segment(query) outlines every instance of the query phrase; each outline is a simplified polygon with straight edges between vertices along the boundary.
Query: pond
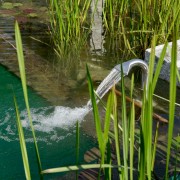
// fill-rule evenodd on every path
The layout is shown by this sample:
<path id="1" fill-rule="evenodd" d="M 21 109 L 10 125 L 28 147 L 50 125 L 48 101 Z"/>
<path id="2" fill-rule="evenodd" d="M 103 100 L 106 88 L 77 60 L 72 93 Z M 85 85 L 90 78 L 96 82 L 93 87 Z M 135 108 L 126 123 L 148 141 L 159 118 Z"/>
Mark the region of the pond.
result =
<path id="1" fill-rule="evenodd" d="M 40 86 L 36 85 L 33 90 L 31 87 L 28 88 L 30 105 L 40 152 L 43 166 L 43 169 L 67 165 L 73 165 L 76 161 L 76 153 L 75 149 L 76 141 L 76 136 L 75 125 L 77 120 L 83 120 L 80 115 L 84 109 L 82 108 L 76 108 L 76 106 L 81 107 L 83 103 L 86 103 L 88 98 L 88 92 L 86 91 L 85 100 L 80 103 L 70 100 L 71 88 L 66 86 L 64 92 L 62 85 L 60 88 L 60 92 L 56 84 L 46 80 L 46 75 L 43 76 L 40 70 L 42 67 L 44 71 L 45 66 L 41 66 L 41 64 L 37 62 L 42 60 L 41 56 L 47 56 L 47 47 L 43 48 L 42 44 L 35 41 L 30 38 L 29 37 L 33 34 L 34 37 L 43 38 L 46 36 L 45 32 L 35 34 L 30 32 L 25 29 L 22 34 L 25 50 L 27 46 L 28 56 L 32 53 L 33 58 L 39 57 L 36 61 L 36 66 L 40 65 L 39 68 L 34 67 L 30 72 L 32 76 L 28 77 L 28 82 L 32 83 L 37 83 L 36 79 L 42 75 L 43 79 L 39 78 Z M 0 155 L 1 160 L 0 165 L 1 170 L 0 179 L 24 179 L 24 172 L 16 124 L 16 117 L 14 108 L 13 95 L 15 95 L 17 99 L 23 125 L 25 132 L 30 164 L 31 165 L 32 179 L 39 179 L 37 169 L 36 159 L 35 155 L 34 146 L 27 116 L 20 79 L 9 70 L 13 71 L 14 73 L 18 72 L 16 53 L 12 46 L 1 38 L 0 42 L 1 60 L 2 64 L 6 65 L 9 69 L 1 65 L 0 68 L 0 82 L 1 86 L 0 91 L 1 100 L 0 107 Z M 14 43 L 14 19 L 11 15 L 7 17 L 0 17 L 0 25 L 1 33 L 5 35 L 3 37 L 9 38 L 8 42 Z M 95 146 L 96 146 L 96 143 L 81 127 L 80 132 L 80 153 L 85 155 L 85 152 Z M 51 96 L 48 98 L 45 93 L 37 90 L 40 87 L 45 87 L 48 94 L 52 90 L 53 97 Z M 84 161 L 84 156 L 81 156 L 79 160 L 82 164 Z M 57 93 L 59 93 L 60 98 L 57 101 Z M 33 55 L 38 52 L 39 56 L 33 56 Z M 54 176 L 47 176 L 48 180 Z M 7 62 L 11 62 L 9 67 Z M 50 72 L 46 73 L 47 77 Z M 31 27 L 37 27 L 35 25 Z"/>
<path id="2" fill-rule="evenodd" d="M 35 129 L 42 162 L 43 168 L 47 168 L 60 166 L 72 164 L 76 162 L 75 143 L 76 141 L 75 122 L 78 110 L 71 113 L 71 109 L 66 109 L 66 107 L 55 107 L 53 106 L 29 87 L 29 96 L 32 114 L 35 126 L 34 125 Z M 25 134 L 30 162 L 31 166 L 32 174 L 33 179 L 38 179 L 37 175 L 36 156 L 35 158 L 34 146 L 32 136 L 28 122 L 25 107 L 21 85 L 20 79 L 13 75 L 12 73 L 8 72 L 6 68 L 0 66 L 0 74 L 1 78 L 0 81 L 1 85 L 0 92 L 1 98 L 0 109 L 1 107 L 0 116 L 0 148 L 1 146 L 0 155 L 1 162 L 0 164 L 1 172 L 0 179 L 12 179 L 16 176 L 16 179 L 24 179 L 22 159 L 20 152 L 19 138 L 18 136 L 16 124 L 16 117 L 14 107 L 13 98 L 13 94 L 17 97 L 18 105 L 21 115 L 22 122 L 25 129 Z M 93 147 L 96 143 L 86 134 L 81 130 L 80 142 L 81 144 L 80 153 L 84 154 L 88 149 Z M 64 121 L 72 120 L 73 117 L 74 122 L 66 122 Z M 81 157 L 80 161 L 82 162 L 85 160 Z M 66 118 L 67 112 L 70 117 Z"/>
<path id="3" fill-rule="evenodd" d="M 23 126 L 24 127 L 32 175 L 32 179 L 39 179 L 36 174 L 38 174 L 33 142 L 22 93 L 21 82 L 18 76 L 19 72 L 17 64 L 16 53 L 12 46 L 14 43 L 14 16 L 19 20 L 22 33 L 24 51 L 25 55 L 29 98 L 32 116 L 37 137 L 43 169 L 75 164 L 76 160 L 75 142 L 76 138 L 75 125 L 77 120 L 81 121 L 80 136 L 80 162 L 84 163 L 84 152 L 98 145 L 94 138 L 94 127 L 92 114 L 84 118 L 84 107 L 89 99 L 88 88 L 87 86 L 85 64 L 88 63 L 92 74 L 93 81 L 96 86 L 107 76 L 111 68 L 121 61 L 108 51 L 107 44 L 110 42 L 104 40 L 101 33 L 95 27 L 92 36 L 94 36 L 94 43 L 90 40 L 89 54 L 85 52 L 81 53 L 81 60 L 72 59 L 72 61 L 68 62 L 69 67 L 61 65 L 53 64 L 55 56 L 50 48 L 41 42 L 33 39 L 39 39 L 44 42 L 48 42 L 49 40 L 44 28 L 43 24 L 47 19 L 43 16 L 45 9 L 44 7 L 45 1 L 29 3 L 28 1 L 17 1 L 24 4 L 21 6 L 11 9 L 0 8 L 0 34 L 3 35 L 0 39 L 0 51 L 1 55 L 0 60 L 1 64 L 0 69 L 0 134 L 0 168 L 1 170 L 0 179 L 24 179 L 23 166 L 16 124 L 16 119 L 13 98 L 14 94 L 16 96 Z M 155 108 L 166 118 L 168 118 L 167 112 L 168 108 L 168 103 L 162 100 L 155 99 Z M 164 97 L 168 98 L 168 91 L 163 91 L 168 88 L 169 84 L 165 81 L 159 80 L 156 91 L 156 93 Z M 176 136 L 180 131 L 180 109 L 177 105 L 175 124 L 175 128 L 174 135 Z M 160 133 L 160 141 L 164 142 L 167 135 L 167 126 L 163 126 Z M 31 17 L 27 17 L 27 14 L 36 13 L 40 7 L 42 11 L 38 14 L 39 18 Z M 45 179 L 57 179 L 60 175 L 45 176 Z M 178 88 L 177 95 L 177 102 L 180 103 L 180 91 Z M 99 24 L 99 18 L 96 23 Z M 19 11 L 24 12 L 18 14 Z M 97 28 L 101 28 L 99 25 Z"/>

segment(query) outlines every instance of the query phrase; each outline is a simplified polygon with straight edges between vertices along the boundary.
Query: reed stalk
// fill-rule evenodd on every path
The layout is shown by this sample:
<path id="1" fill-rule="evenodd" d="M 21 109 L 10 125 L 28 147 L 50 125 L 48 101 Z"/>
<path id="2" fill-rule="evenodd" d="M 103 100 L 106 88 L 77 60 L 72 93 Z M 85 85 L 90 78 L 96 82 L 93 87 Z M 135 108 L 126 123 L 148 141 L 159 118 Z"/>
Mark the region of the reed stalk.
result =
<path id="1" fill-rule="evenodd" d="M 25 103 L 28 115 L 30 125 L 32 133 L 34 144 L 36 154 L 37 162 L 39 170 L 39 174 L 42 180 L 42 178 L 43 178 L 41 174 L 42 168 L 40 157 L 40 156 L 37 143 L 36 137 L 33 125 L 32 118 L 30 110 L 29 102 L 28 98 L 28 94 L 26 80 L 25 66 L 24 59 L 22 43 L 21 36 L 19 28 L 17 21 L 15 23 L 15 32 L 16 46 L 18 61 L 20 73 L 21 80 Z"/>
<path id="2" fill-rule="evenodd" d="M 79 52 L 86 42 L 88 35 L 89 32 L 87 31 L 88 27 L 86 29 L 85 25 L 87 25 L 87 16 L 91 1 L 87 0 L 84 1 L 80 0 L 73 0 L 75 1 L 69 0 L 65 1 L 55 0 L 50 0 L 49 3 L 50 25 L 50 32 L 52 39 L 52 41 L 54 45 L 55 51 L 58 55 L 61 58 L 70 54 Z"/>
<path id="3" fill-rule="evenodd" d="M 134 149 L 135 133 L 135 108 L 134 101 L 132 101 L 131 106 L 130 116 L 129 121 L 130 122 L 129 125 L 130 123 L 129 128 L 129 135 L 130 143 L 129 141 L 130 146 L 129 144 L 130 152 L 129 158 L 130 164 L 129 163 L 130 170 L 130 180 L 133 180 L 133 176 L 134 162 Z M 133 73 L 131 80 L 131 87 L 130 96 L 132 100 L 133 97 L 134 81 L 134 75 Z"/>
<path id="4" fill-rule="evenodd" d="M 79 163 L 79 150 L 80 146 L 79 148 L 80 142 L 80 134 L 79 125 L 79 121 L 77 121 L 76 126 L 76 164 L 78 167 Z M 76 171 L 76 179 L 78 179 L 78 171 Z"/>
<path id="5" fill-rule="evenodd" d="M 168 134 L 168 138 L 167 153 L 166 170 L 165 179 L 168 179 L 168 171 L 170 156 L 173 133 L 174 123 L 175 110 L 176 94 L 176 78 L 177 54 L 177 41 L 179 26 L 179 22 L 176 22 L 178 23 L 174 25 L 173 32 L 173 41 L 172 46 L 171 59 L 170 76 L 170 95 L 169 100 L 170 98 L 169 109 L 169 119 Z"/>
<path id="6" fill-rule="evenodd" d="M 129 147 L 128 149 L 129 143 L 128 145 L 129 139 L 129 135 L 130 133 L 128 131 L 128 126 L 127 115 L 126 104 L 125 93 L 124 82 L 124 78 L 122 78 L 121 83 L 122 99 L 121 97 L 122 109 L 122 126 L 123 130 L 122 134 L 123 140 L 123 160 L 124 164 L 123 175 L 124 175 L 123 179 L 127 180 L 129 179 L 128 176 L 128 159 Z M 123 77 L 123 70 L 121 66 L 121 77 Z"/>
<path id="7" fill-rule="evenodd" d="M 122 1 L 106 0 L 104 4 L 103 11 L 103 17 L 105 32 L 110 35 L 110 38 L 115 38 L 119 39 L 119 45 L 123 39 L 124 45 L 119 48 L 123 50 L 128 50 L 132 53 L 132 57 L 135 53 L 137 57 L 138 56 L 142 56 L 143 59 L 143 54 L 140 54 L 139 49 L 143 53 L 147 48 L 151 46 L 151 40 L 155 34 L 157 37 L 157 44 L 164 43 L 167 39 L 172 29 L 172 25 L 174 24 L 175 16 L 179 17 L 179 11 L 180 7 L 179 2 L 174 0 L 170 1 L 148 0 L 149 1 L 143 0 L 136 0 Z"/>
<path id="8" fill-rule="evenodd" d="M 27 180 L 31 180 L 31 176 L 29 163 L 27 151 L 25 140 L 24 134 L 21 121 L 20 118 L 19 110 L 18 107 L 15 95 L 14 97 L 14 102 L 16 113 L 17 126 L 18 130 L 19 137 L 20 143 L 21 151 L 23 162 L 25 172 L 25 176 Z"/>

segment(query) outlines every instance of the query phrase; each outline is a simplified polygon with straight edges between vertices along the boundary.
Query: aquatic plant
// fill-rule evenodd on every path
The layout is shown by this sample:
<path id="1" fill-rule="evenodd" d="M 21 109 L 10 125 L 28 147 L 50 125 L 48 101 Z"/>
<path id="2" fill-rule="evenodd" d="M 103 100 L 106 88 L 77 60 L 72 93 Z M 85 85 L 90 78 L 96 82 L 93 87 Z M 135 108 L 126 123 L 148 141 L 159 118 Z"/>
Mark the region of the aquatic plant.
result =
<path id="1" fill-rule="evenodd" d="M 25 67 L 23 51 L 22 42 L 19 27 L 17 21 L 15 23 L 15 34 L 17 53 L 18 61 L 20 73 L 22 85 L 26 107 L 28 114 L 30 125 L 32 132 L 33 139 L 34 141 L 34 145 L 36 153 L 37 162 L 40 176 L 41 176 L 42 167 L 41 164 L 40 156 L 37 143 L 36 137 L 33 125 L 32 118 L 30 110 L 29 102 L 28 97 L 27 87 L 26 82 L 26 78 Z M 25 169 L 26 172 L 29 172 L 28 166 L 27 165 L 28 161 L 26 156 L 27 155 L 22 152 L 26 152 L 25 140 L 23 136 L 22 129 L 22 127 L 18 111 L 18 106 L 16 102 L 16 100 L 14 100 L 15 102 L 16 112 L 18 128 L 19 131 L 18 132 L 21 137 L 22 137 L 20 141 L 22 154 L 24 158 L 23 159 L 24 164 L 26 164 Z M 27 179 L 31 179 L 30 177 L 30 173 L 26 173 L 26 177 Z"/>
<path id="2" fill-rule="evenodd" d="M 113 53 L 117 57 L 128 59 L 134 57 L 139 57 L 144 58 L 144 51 L 151 46 L 151 40 L 154 35 L 157 35 L 157 44 L 166 42 L 166 38 L 172 39 L 169 35 L 172 29 L 174 22 L 174 18 L 179 19 L 179 13 L 180 5 L 179 1 L 173 0 L 166 0 L 162 1 L 156 0 L 152 1 L 140 0 L 123 0 L 119 1 L 115 0 L 106 0 L 101 2 L 103 11 L 102 15 L 103 23 L 103 34 L 105 41 L 104 46 L 107 52 Z M 73 53 L 79 55 L 84 46 L 88 44 L 88 39 L 90 36 L 94 16 L 93 16 L 96 9 L 98 0 L 94 0 L 95 5 L 91 13 L 89 9 L 92 1 L 83 1 L 79 0 L 71 1 L 73 0 L 63 1 L 56 0 L 54 1 L 50 0 L 49 3 L 50 27 L 50 32 L 55 51 L 63 60 L 68 58 L 62 58 Z"/>
<path id="3" fill-rule="evenodd" d="M 128 0 L 130 1 L 122 0 L 123 1 L 105 0 L 103 8 L 103 17 L 105 33 L 110 35 L 110 39 L 116 39 L 117 43 L 115 49 L 120 53 L 128 50 L 131 54 L 131 56 L 141 56 L 141 58 L 144 58 L 144 51 L 151 45 L 151 41 L 152 37 L 156 34 L 158 39 L 157 43 L 164 43 L 172 29 L 173 24 L 175 19 L 179 19 L 180 3 L 179 1 L 173 0 L 172 1 L 166 0 L 161 1 L 157 0 L 151 1 L 153 0 Z"/>
<path id="4" fill-rule="evenodd" d="M 59 57 L 64 57 L 73 53 L 81 52 L 80 51 L 81 49 L 87 41 L 87 38 L 89 34 L 89 27 L 85 27 L 87 26 L 87 17 L 91 0 L 84 0 L 86 1 L 78 0 L 70 0 L 66 1 L 54 0 L 50 0 L 49 3 L 50 25 L 50 32 L 54 46 L 54 48 Z"/>

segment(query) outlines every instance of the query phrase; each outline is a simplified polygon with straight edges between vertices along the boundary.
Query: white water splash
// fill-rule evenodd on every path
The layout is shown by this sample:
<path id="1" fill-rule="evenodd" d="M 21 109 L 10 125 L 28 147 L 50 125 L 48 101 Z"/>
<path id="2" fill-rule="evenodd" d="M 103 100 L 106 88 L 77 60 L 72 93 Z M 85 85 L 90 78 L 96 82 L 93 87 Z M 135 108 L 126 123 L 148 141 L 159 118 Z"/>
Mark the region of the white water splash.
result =
<path id="1" fill-rule="evenodd" d="M 72 108 L 60 106 L 57 106 L 51 114 L 46 115 L 46 111 L 44 111 L 41 113 L 37 113 L 38 111 L 38 109 L 34 110 L 31 111 L 31 113 L 35 130 L 43 132 L 49 132 L 54 131 L 55 128 L 69 129 L 67 128 L 72 127 L 76 124 L 77 121 L 81 122 L 84 118 L 86 114 L 87 114 L 89 110 L 85 107 L 79 108 Z M 25 117 L 24 120 L 22 120 L 23 127 L 29 127 L 29 121 L 28 119 L 27 114 L 25 111 L 21 113 L 21 117 Z"/>
<path id="2" fill-rule="evenodd" d="M 64 107 L 62 106 L 52 107 L 32 108 L 31 111 L 32 118 L 35 131 L 41 134 L 37 137 L 38 141 L 42 141 L 47 142 L 52 141 L 56 141 L 56 142 L 60 141 L 66 137 L 67 137 L 69 133 L 70 135 L 74 132 L 70 132 L 72 131 L 77 121 L 81 122 L 85 119 L 84 118 L 92 108 L 91 101 L 88 101 L 87 105 L 83 107 L 76 108 Z M 0 122 L 0 126 L 3 126 L 3 131 L 0 130 L 0 138 L 6 140 L 6 141 L 13 140 L 17 140 L 17 137 L 14 135 L 17 135 L 17 131 L 16 122 L 15 118 L 12 118 L 11 113 L 12 115 L 12 109 L 9 109 L 6 114 L 4 119 Z M 120 81 L 121 77 L 120 71 L 115 68 L 109 73 L 109 74 L 102 82 L 99 86 L 96 91 L 96 94 L 101 98 L 108 92 L 113 85 Z M 23 127 L 27 130 L 30 131 L 30 126 L 28 117 L 26 109 L 20 113 L 20 115 Z M 31 135 L 28 140 L 28 138 L 25 139 L 29 141 L 29 142 L 33 141 Z M 67 132 L 62 134 L 63 130 Z M 97 102 L 98 104 L 98 100 L 97 98 Z M 8 137 L 10 139 L 6 139 Z M 43 137 L 43 138 L 39 138 L 39 137 Z"/>
<path id="3" fill-rule="evenodd" d="M 85 116 L 89 111 L 90 110 L 86 107 L 74 108 L 59 106 L 55 107 L 49 107 L 35 108 L 31 108 L 31 112 L 33 123 L 34 128 L 37 134 L 37 140 L 40 141 L 47 142 L 51 142 L 55 141 L 57 142 L 62 140 L 66 137 L 73 134 L 74 132 L 74 128 L 76 124 L 77 121 L 81 122 L 83 121 Z M 16 118 L 11 115 L 13 110 L 9 109 L 6 113 L 5 117 L 0 120 L 0 139 L 10 142 L 11 141 L 18 140 Z M 28 111 L 24 110 L 20 112 L 20 118 L 24 129 L 26 134 L 26 141 L 29 142 L 33 142 L 32 135 L 30 127 L 29 119 L 28 118 L 27 112 Z"/>

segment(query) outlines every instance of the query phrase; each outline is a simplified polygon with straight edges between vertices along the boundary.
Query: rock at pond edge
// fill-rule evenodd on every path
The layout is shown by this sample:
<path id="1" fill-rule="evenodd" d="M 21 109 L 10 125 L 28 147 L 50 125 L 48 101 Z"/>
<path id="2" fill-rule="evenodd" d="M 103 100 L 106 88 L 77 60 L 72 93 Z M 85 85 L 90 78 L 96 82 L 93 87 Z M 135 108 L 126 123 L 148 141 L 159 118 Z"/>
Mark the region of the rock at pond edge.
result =
<path id="1" fill-rule="evenodd" d="M 169 82 L 170 82 L 170 70 L 171 58 L 171 54 L 172 42 L 169 42 L 168 45 L 164 60 L 160 73 L 159 78 L 160 78 Z M 154 72 L 156 69 L 156 67 L 160 56 L 163 49 L 164 45 L 160 45 L 155 47 L 155 65 Z M 178 40 L 177 43 L 177 67 L 180 74 L 180 40 Z M 151 48 L 147 49 L 146 48 L 145 55 L 145 60 L 148 64 L 149 62 L 149 60 L 151 52 Z M 180 87 L 180 83 L 177 79 L 177 86 Z"/>

